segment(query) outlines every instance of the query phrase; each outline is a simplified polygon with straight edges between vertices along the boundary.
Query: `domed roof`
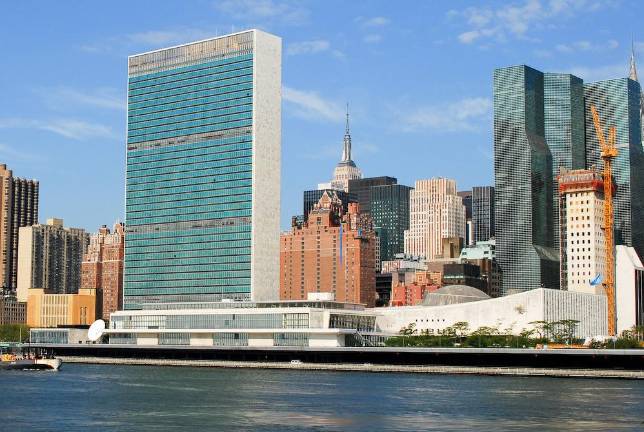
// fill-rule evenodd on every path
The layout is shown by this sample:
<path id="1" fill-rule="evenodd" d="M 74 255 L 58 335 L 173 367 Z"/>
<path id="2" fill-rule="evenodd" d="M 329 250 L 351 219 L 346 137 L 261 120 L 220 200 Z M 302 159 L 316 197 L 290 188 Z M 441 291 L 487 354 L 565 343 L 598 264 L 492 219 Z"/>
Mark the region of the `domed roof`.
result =
<path id="1" fill-rule="evenodd" d="M 437 306 L 463 303 L 488 299 L 491 297 L 477 288 L 464 285 L 449 285 L 444 287 L 443 287 L 434 292 L 428 293 L 423 300 L 422 305 L 429 306 Z"/>

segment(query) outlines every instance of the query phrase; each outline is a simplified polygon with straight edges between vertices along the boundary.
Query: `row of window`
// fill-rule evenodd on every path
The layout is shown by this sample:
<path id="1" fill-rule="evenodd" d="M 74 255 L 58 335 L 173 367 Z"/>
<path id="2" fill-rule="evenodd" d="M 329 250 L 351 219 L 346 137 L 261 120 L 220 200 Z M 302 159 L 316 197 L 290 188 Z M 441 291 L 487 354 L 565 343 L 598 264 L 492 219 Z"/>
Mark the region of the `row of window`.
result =
<path id="1" fill-rule="evenodd" d="M 203 84 L 196 84 L 180 87 L 172 87 L 167 90 L 154 91 L 139 95 L 128 95 L 128 103 L 138 103 L 146 101 L 150 101 L 154 102 L 165 98 L 210 90 L 210 89 L 225 88 L 240 84 L 252 83 L 252 73 L 247 73 L 240 76 L 218 80 L 208 76 Z"/>
<path id="2" fill-rule="evenodd" d="M 137 315 L 113 316 L 112 328 L 120 330 L 137 329 L 263 329 L 288 328 L 309 328 L 309 313 L 268 313 L 246 314 L 226 313 L 224 314 L 167 315 Z"/>
<path id="3" fill-rule="evenodd" d="M 141 194 L 149 194 L 151 190 L 159 193 L 180 192 L 183 190 L 190 191 L 203 190 L 204 187 L 208 187 L 219 188 L 228 182 L 233 186 L 239 182 L 243 182 L 252 184 L 252 170 L 248 169 L 241 171 L 224 175 L 218 175 L 214 178 L 212 174 L 201 175 L 204 173 L 195 173 L 199 176 L 177 180 L 166 180 L 159 182 L 135 184 L 135 185 L 126 184 L 126 197 L 134 196 L 138 196 Z M 135 193 L 139 192 L 139 195 Z"/>
<path id="4" fill-rule="evenodd" d="M 226 174 L 231 174 L 245 172 L 252 172 L 252 162 L 247 158 L 239 159 L 239 163 L 235 165 L 228 165 L 217 169 L 197 170 L 192 170 L 176 173 L 152 175 L 144 177 L 126 178 L 127 186 L 137 186 L 147 184 L 151 184 L 172 181 L 191 179 L 201 179 L 205 181 L 209 178 L 212 183 L 213 179 L 227 180 Z"/>
<path id="5" fill-rule="evenodd" d="M 136 198 L 129 197 L 126 202 L 126 207 L 130 206 L 150 203 L 177 202 L 181 202 L 190 201 L 195 199 L 206 198 L 242 196 L 252 197 L 252 188 L 250 186 L 231 188 L 209 189 L 204 191 L 175 194 L 151 195 L 146 197 Z"/>
<path id="6" fill-rule="evenodd" d="M 178 115 L 165 115 L 161 117 L 152 119 L 146 119 L 134 118 L 129 120 L 128 127 L 128 131 L 138 131 L 144 129 L 150 130 L 153 126 L 162 126 L 167 130 L 172 125 L 175 129 L 177 125 L 181 125 L 194 120 L 217 119 L 225 119 L 235 114 L 246 113 L 252 113 L 252 105 L 238 105 L 225 108 L 210 109 L 212 108 L 205 105 L 206 110 L 198 110 L 186 114 Z M 128 135 L 137 135 L 135 134 Z"/>
<path id="7" fill-rule="evenodd" d="M 157 232 L 141 233 L 129 233 L 127 247 L 146 245 L 171 245 L 175 244 L 200 242 L 250 238 L 249 234 L 253 228 L 248 224 L 208 227 L 195 227 Z"/>
<path id="8" fill-rule="evenodd" d="M 160 82 L 163 82 L 164 79 L 175 79 L 180 78 L 186 74 L 196 71 L 205 70 L 214 67 L 228 65 L 234 65 L 240 62 L 251 60 L 253 57 L 251 53 L 242 55 L 204 62 L 199 63 L 187 66 L 178 67 L 167 70 L 131 77 L 128 80 L 128 84 L 136 84 L 140 83 L 145 84 Z"/>
<path id="9" fill-rule="evenodd" d="M 134 144 L 149 141 L 182 136 L 189 132 L 189 134 L 196 134 L 227 130 L 252 126 L 252 120 L 246 120 L 233 121 L 226 123 L 221 123 L 213 125 L 200 127 L 195 127 L 186 129 L 176 130 L 160 133 L 150 133 L 136 137 L 128 138 L 127 143 L 130 144 Z"/>
<path id="10" fill-rule="evenodd" d="M 212 275 L 215 274 L 222 274 L 240 276 L 247 276 L 251 268 L 249 261 L 238 263 L 215 263 L 211 260 L 207 258 L 196 258 L 194 259 L 170 259 L 159 261 L 141 261 L 136 263 L 132 263 L 125 266 L 125 274 L 131 276 L 130 280 L 136 279 L 143 280 L 148 280 L 147 275 L 179 273 L 191 273 L 196 277 L 202 274 Z M 190 264 L 189 270 L 185 267 Z"/>
<path id="11" fill-rule="evenodd" d="M 146 108 L 150 111 L 168 110 L 174 103 L 185 103 L 178 107 L 186 107 L 190 105 L 195 105 L 196 101 L 201 105 L 208 103 L 207 101 L 221 102 L 227 100 L 234 101 L 233 95 L 241 97 L 252 97 L 252 84 L 251 80 L 246 79 L 246 81 L 225 86 L 220 86 L 209 88 L 205 88 L 191 92 L 178 94 L 149 100 L 138 101 L 128 101 L 128 108 L 140 110 Z"/>
<path id="12" fill-rule="evenodd" d="M 253 69 L 252 62 L 245 67 L 230 68 L 226 70 L 221 70 L 218 72 L 210 73 L 192 74 L 192 76 L 185 76 L 182 80 L 177 80 L 134 88 L 128 89 L 128 97 L 139 96 L 149 94 L 160 93 L 165 90 L 170 90 L 188 87 L 195 84 L 199 84 L 243 76 L 252 76 Z"/>
<path id="13" fill-rule="evenodd" d="M 174 149 L 170 146 L 163 148 L 171 151 L 153 153 L 149 150 L 147 155 L 135 157 L 129 154 L 127 160 L 127 170 L 131 171 L 167 166 L 173 163 L 184 164 L 190 162 L 195 162 L 204 161 L 197 158 L 218 157 L 220 157 L 235 151 L 241 151 L 252 150 L 252 143 L 250 139 L 242 140 L 239 139 L 231 143 L 213 143 L 212 141 L 208 144 L 199 146 L 200 143 L 195 143 L 188 145 L 184 144 Z"/>
<path id="14" fill-rule="evenodd" d="M 223 218 L 251 217 L 251 210 L 239 210 L 237 211 L 223 211 L 219 212 L 215 215 L 208 213 L 181 215 L 175 215 L 167 217 L 152 217 L 137 219 L 132 219 L 128 218 L 128 223 L 130 227 L 134 226 L 143 225 L 169 223 L 194 222 L 198 221 L 211 220 L 215 216 L 218 218 Z"/>
<path id="15" fill-rule="evenodd" d="M 204 157 L 194 158 L 193 162 L 187 161 L 178 164 L 171 162 L 166 162 L 159 167 L 154 168 L 132 169 L 135 167 L 128 167 L 127 174 L 128 182 L 138 178 L 149 179 L 150 177 L 155 178 L 159 175 L 168 174 L 177 174 L 187 172 L 193 172 L 196 170 L 204 170 L 216 168 L 224 168 L 232 166 L 237 166 L 241 164 L 252 164 L 252 150 L 241 150 L 239 151 L 233 151 L 216 155 L 211 155 Z"/>
<path id="16" fill-rule="evenodd" d="M 252 107 L 253 102 L 253 98 L 248 95 L 248 90 L 241 90 L 243 91 L 231 92 L 208 98 L 191 99 L 183 102 L 170 103 L 164 105 L 129 111 L 128 122 L 134 122 L 159 119 L 164 118 L 169 118 L 186 114 L 192 114 L 201 112 L 216 111 L 224 109 L 228 109 L 240 106 Z"/>
<path id="17" fill-rule="evenodd" d="M 253 101 L 252 92 L 247 83 L 222 87 L 216 87 L 184 94 L 179 93 L 175 96 L 168 96 L 157 99 L 152 99 L 142 102 L 130 102 L 127 121 L 130 127 L 136 127 L 138 123 L 149 121 L 155 121 L 192 114 L 203 114 L 207 112 L 221 112 L 226 110 L 252 107 Z M 161 99 L 163 103 L 156 103 Z"/>
<path id="18" fill-rule="evenodd" d="M 184 131 L 190 133 L 194 133 L 193 128 L 205 126 L 222 125 L 227 125 L 239 120 L 252 120 L 252 111 L 246 111 L 241 113 L 219 116 L 212 116 L 199 120 L 192 120 L 168 124 L 154 125 L 155 122 L 151 121 L 141 123 L 139 128 L 133 129 L 128 129 L 128 139 L 134 139 L 138 137 L 165 132 L 175 132 Z"/>
<path id="19" fill-rule="evenodd" d="M 124 287 L 124 296 L 161 295 L 165 296 L 176 294 L 208 294 L 225 293 L 250 292 L 250 278 L 241 278 L 222 281 L 223 280 L 201 280 L 197 281 L 191 280 L 182 281 L 142 282 L 130 282 L 126 279 Z"/>
<path id="20" fill-rule="evenodd" d="M 153 212 L 158 216 L 160 211 L 170 209 L 177 209 L 178 212 L 188 212 L 188 210 L 178 210 L 179 209 L 185 209 L 189 208 L 196 209 L 203 206 L 210 206 L 210 211 L 216 211 L 220 209 L 249 208 L 252 201 L 252 194 L 240 194 L 238 195 L 218 196 L 218 197 L 195 199 L 179 200 L 156 202 L 151 202 L 144 204 L 131 204 L 128 202 L 126 206 L 126 214 L 135 214 L 138 212 Z M 236 203 L 244 203 L 244 205 L 233 205 Z"/>
<path id="21" fill-rule="evenodd" d="M 184 216 L 188 216 L 188 220 L 195 220 L 200 216 L 206 215 L 206 219 L 210 219 L 218 217 L 250 216 L 252 205 L 250 201 L 237 203 L 199 206 L 191 207 L 181 207 L 173 209 L 165 210 L 127 211 L 126 216 L 128 223 L 140 221 L 152 223 L 175 221 L 181 219 L 159 220 L 159 218 L 170 217 L 172 218 Z M 191 219 L 192 215 L 196 219 Z M 247 214 L 242 213 L 247 212 Z"/>

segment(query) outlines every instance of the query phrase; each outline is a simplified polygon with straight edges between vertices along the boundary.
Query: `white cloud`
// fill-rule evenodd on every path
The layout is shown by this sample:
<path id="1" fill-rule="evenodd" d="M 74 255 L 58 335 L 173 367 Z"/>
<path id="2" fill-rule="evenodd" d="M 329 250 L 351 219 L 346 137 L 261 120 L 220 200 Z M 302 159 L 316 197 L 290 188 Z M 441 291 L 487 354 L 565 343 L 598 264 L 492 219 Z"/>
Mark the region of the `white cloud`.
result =
<path id="1" fill-rule="evenodd" d="M 46 100 L 46 102 L 54 108 L 82 105 L 100 108 L 118 110 L 126 110 L 126 98 L 113 88 L 99 88 L 94 90 L 84 91 L 64 86 L 62 87 L 41 89 L 36 91 Z"/>
<path id="2" fill-rule="evenodd" d="M 559 44 L 555 46 L 555 50 L 561 53 L 569 53 L 583 51 L 587 52 L 590 51 L 600 51 L 611 50 L 615 49 L 619 47 L 619 43 L 615 40 L 611 39 L 604 43 L 594 43 L 586 40 L 582 40 L 569 43 L 565 44 Z"/>
<path id="3" fill-rule="evenodd" d="M 441 131 L 453 132 L 458 131 L 473 131 L 479 129 L 480 125 L 480 121 L 490 117 L 492 113 L 493 105 L 491 100 L 487 98 L 466 98 L 459 101 L 447 104 L 420 107 L 410 113 L 406 113 L 400 116 L 404 131 L 412 131 L 422 129 L 433 129 Z"/>
<path id="4" fill-rule="evenodd" d="M 328 121 L 335 122 L 341 122 L 344 118 L 344 112 L 342 106 L 335 102 L 327 100 L 320 96 L 317 92 L 298 90 L 290 87 L 284 86 L 282 90 L 282 95 L 283 99 L 286 103 L 286 107 L 295 115 L 302 118 Z"/>
<path id="5" fill-rule="evenodd" d="M 372 17 L 364 17 L 360 16 L 355 19 L 356 23 L 357 22 L 363 27 L 367 28 L 368 27 L 380 27 L 388 25 L 391 22 L 388 18 L 380 16 Z"/>
<path id="6" fill-rule="evenodd" d="M 114 137 L 113 131 L 107 126 L 96 123 L 92 123 L 74 119 L 54 119 L 45 121 L 32 119 L 18 118 L 0 118 L 0 129 L 18 128 L 42 130 L 52 132 L 67 138 L 78 140 L 83 140 L 93 138 L 109 138 Z"/>
<path id="7" fill-rule="evenodd" d="M 459 34 L 458 38 L 461 43 L 468 44 L 484 38 L 493 38 L 498 41 L 503 41 L 510 37 L 528 38 L 527 33 L 536 28 L 542 28 L 555 19 L 573 17 L 577 13 L 597 11 L 607 2 L 603 0 L 552 0 L 548 1 L 536 0 L 525 0 L 520 2 L 510 3 L 503 2 L 501 7 L 493 8 L 488 6 L 476 7 L 469 7 L 461 11 L 451 10 L 447 13 L 448 18 L 462 18 L 467 26 L 467 30 Z"/>
<path id="8" fill-rule="evenodd" d="M 591 82 L 609 79 L 624 77 L 628 76 L 628 66 L 625 62 L 616 64 L 593 67 L 581 66 L 574 66 L 563 70 L 566 72 L 575 75 L 581 78 L 586 82 Z"/>
<path id="9" fill-rule="evenodd" d="M 134 44 L 148 46 L 165 46 L 176 45 L 209 38 L 216 36 L 216 31 L 193 28 L 181 28 L 170 30 L 153 30 L 125 35 L 126 39 Z"/>
<path id="10" fill-rule="evenodd" d="M 293 2 L 269 0 L 225 0 L 215 2 L 215 9 L 236 19 L 253 22 L 260 21 L 276 21 L 284 24 L 295 25 L 302 25 L 308 23 L 310 12 L 299 3 Z"/>
<path id="11" fill-rule="evenodd" d="M 292 43 L 288 45 L 286 51 L 287 55 L 292 55 L 311 54 L 330 50 L 331 45 L 329 41 L 325 40 L 310 40 L 312 41 L 307 41 Z"/>
<path id="12" fill-rule="evenodd" d="M 368 34 L 363 37 L 363 41 L 366 43 L 372 44 L 381 42 L 382 40 L 382 36 L 378 34 Z"/>
<path id="13" fill-rule="evenodd" d="M 0 143 L 0 156 L 4 159 L 9 158 L 17 160 L 31 160 L 35 158 L 35 155 L 17 150 L 12 146 L 6 144 Z"/>
<path id="14" fill-rule="evenodd" d="M 170 29 L 156 30 L 151 30 L 111 37 L 103 40 L 85 44 L 80 46 L 80 50 L 89 53 L 96 53 L 109 52 L 113 50 L 126 50 L 130 55 L 134 49 L 149 48 L 158 48 L 176 45 L 211 38 L 217 36 L 218 32 L 217 28 L 208 30 L 199 28 L 179 27 Z"/>

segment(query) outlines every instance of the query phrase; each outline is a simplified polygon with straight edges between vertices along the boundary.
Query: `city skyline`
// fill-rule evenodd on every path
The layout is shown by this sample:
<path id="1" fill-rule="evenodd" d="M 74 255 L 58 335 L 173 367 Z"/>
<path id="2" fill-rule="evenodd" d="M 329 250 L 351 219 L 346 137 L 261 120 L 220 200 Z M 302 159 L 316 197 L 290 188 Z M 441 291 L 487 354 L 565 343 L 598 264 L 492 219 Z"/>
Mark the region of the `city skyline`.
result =
<path id="1" fill-rule="evenodd" d="M 630 8 L 618 8 L 600 1 L 595 8 L 572 5 L 564 12 L 550 4 L 540 3 L 541 12 L 525 11 L 516 28 L 498 12 L 538 4 L 533 1 L 452 10 L 446 5 L 416 5 L 419 14 L 401 13 L 383 3 L 374 6 L 367 17 L 360 6 L 350 5 L 334 8 L 268 1 L 279 14 L 258 7 L 268 2 L 247 1 L 243 10 L 231 2 L 198 3 L 173 14 L 174 5 L 161 5 L 158 17 L 142 28 L 138 20 L 147 8 L 145 3 L 129 8 L 132 16 L 116 25 L 116 8 L 84 7 L 28 10 L 34 23 L 60 15 L 60 26 L 73 19 L 78 32 L 52 35 L 40 27 L 27 35 L 16 20 L 0 31 L 15 42 L 8 50 L 8 61 L 28 66 L 8 71 L 1 89 L 15 103 L 0 110 L 0 158 L 22 177 L 40 179 L 41 191 L 40 221 L 57 216 L 91 232 L 124 216 L 125 62 L 127 55 L 209 37 L 245 28 L 259 27 L 280 35 L 284 41 L 284 114 L 281 228 L 287 229 L 292 215 L 301 213 L 301 191 L 315 188 L 316 183 L 327 178 L 341 157 L 345 101 L 351 104 L 354 158 L 366 177 L 393 175 L 403 184 L 412 184 L 415 179 L 442 176 L 454 178 L 462 191 L 478 185 L 492 185 L 492 69 L 502 65 L 525 63 L 542 70 L 576 74 L 586 82 L 628 76 L 631 35 L 640 5 L 633 1 Z M 399 169 L 392 169 L 387 153 L 404 148 L 410 151 L 398 152 Z M 10 5 L 7 13 L 19 16 L 29 5 Z M 105 25 L 81 19 L 91 15 L 103 15 Z M 396 65 L 387 64 L 387 57 L 394 54 L 405 60 Z M 69 158 L 77 158 L 74 170 L 61 168 Z M 636 54 L 641 56 L 643 45 L 634 34 Z M 589 26 L 598 30 L 592 38 L 584 33 Z M 78 190 L 73 195 L 61 193 L 73 185 Z M 566 27 L 565 36 L 547 30 Z M 405 71 L 405 79 L 388 79 Z M 419 17 L 427 17 L 434 26 L 427 26 Z M 46 66 L 48 74 L 36 74 Z M 338 22 L 328 28 L 331 17 Z M 614 26 L 619 19 L 628 24 Z M 382 75 L 371 73 L 384 68 Z"/>

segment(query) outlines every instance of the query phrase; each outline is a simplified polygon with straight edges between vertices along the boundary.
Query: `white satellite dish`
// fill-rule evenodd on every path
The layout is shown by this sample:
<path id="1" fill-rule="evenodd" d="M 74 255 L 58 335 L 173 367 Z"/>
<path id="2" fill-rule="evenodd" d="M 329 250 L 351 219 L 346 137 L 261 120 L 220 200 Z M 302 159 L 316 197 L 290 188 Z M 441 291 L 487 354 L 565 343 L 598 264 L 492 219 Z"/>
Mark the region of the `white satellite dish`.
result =
<path id="1" fill-rule="evenodd" d="M 105 329 L 105 323 L 102 319 L 98 319 L 100 320 L 97 320 L 92 324 L 88 330 L 88 332 L 87 336 L 89 340 L 93 342 L 96 341 L 102 336 Z"/>

